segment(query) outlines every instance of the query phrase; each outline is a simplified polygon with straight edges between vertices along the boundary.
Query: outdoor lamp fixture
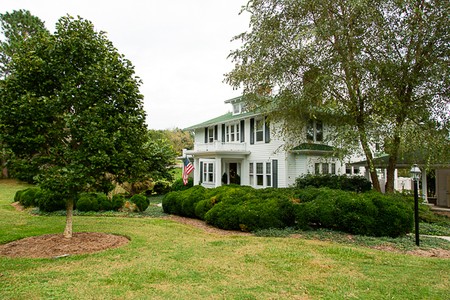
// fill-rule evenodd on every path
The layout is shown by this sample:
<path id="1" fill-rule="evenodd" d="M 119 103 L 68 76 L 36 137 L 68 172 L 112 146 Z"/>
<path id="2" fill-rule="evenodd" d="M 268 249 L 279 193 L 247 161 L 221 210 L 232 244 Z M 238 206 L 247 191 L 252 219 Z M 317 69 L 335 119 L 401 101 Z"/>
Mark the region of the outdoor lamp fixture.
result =
<path id="1" fill-rule="evenodd" d="M 414 164 L 411 169 L 410 172 L 411 178 L 413 179 L 414 189 L 414 209 L 415 229 L 415 241 L 417 246 L 419 246 L 419 222 L 418 201 L 418 180 L 420 179 L 421 171 L 417 164 Z"/>

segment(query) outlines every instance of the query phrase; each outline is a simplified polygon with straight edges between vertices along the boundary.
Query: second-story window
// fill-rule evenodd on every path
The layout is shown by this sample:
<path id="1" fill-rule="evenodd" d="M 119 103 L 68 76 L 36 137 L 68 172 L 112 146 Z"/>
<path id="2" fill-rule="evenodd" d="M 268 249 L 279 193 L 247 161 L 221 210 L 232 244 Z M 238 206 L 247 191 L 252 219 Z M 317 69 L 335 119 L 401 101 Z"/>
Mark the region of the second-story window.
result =
<path id="1" fill-rule="evenodd" d="M 256 119 L 255 122 L 255 138 L 256 142 L 260 142 L 264 141 L 264 119 Z"/>
<path id="2" fill-rule="evenodd" d="M 226 141 L 229 142 L 240 142 L 240 127 L 239 123 L 235 124 L 231 124 L 226 126 Z"/>
<path id="3" fill-rule="evenodd" d="M 323 140 L 323 125 L 321 121 L 315 120 L 310 120 L 307 125 L 306 132 L 306 136 L 308 141 L 313 142 L 322 142 Z"/>
<path id="4" fill-rule="evenodd" d="M 209 128 L 208 129 L 208 139 L 207 139 L 209 143 L 212 143 L 214 140 L 214 129 L 215 128 L 211 127 Z"/>

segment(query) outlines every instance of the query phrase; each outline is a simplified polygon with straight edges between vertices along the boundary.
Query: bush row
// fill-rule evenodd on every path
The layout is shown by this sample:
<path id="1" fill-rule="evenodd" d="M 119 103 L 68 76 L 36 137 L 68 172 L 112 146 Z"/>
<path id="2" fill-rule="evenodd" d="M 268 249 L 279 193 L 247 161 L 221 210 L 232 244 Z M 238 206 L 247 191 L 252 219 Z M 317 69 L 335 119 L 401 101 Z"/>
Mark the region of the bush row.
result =
<path id="1" fill-rule="evenodd" d="M 410 203 L 399 196 L 389 196 L 373 192 L 365 193 L 349 192 L 324 188 L 288 189 L 254 189 L 249 187 L 231 186 L 224 186 L 213 189 L 206 189 L 201 186 L 196 186 L 187 190 L 167 193 L 162 202 L 164 212 L 188 217 L 201 219 L 212 225 L 223 229 L 234 230 L 252 231 L 264 229 L 292 227 L 302 228 L 317 227 L 334 229 L 354 234 L 395 237 L 410 232 L 413 224 L 413 215 Z"/>
<path id="2" fill-rule="evenodd" d="M 364 192 L 369 191 L 373 188 L 371 182 L 367 179 L 361 176 L 334 175 L 330 174 L 322 175 L 316 175 L 308 174 L 297 178 L 295 185 L 296 188 L 301 189 L 308 187 L 327 187 L 331 189 L 337 189 L 345 191 Z"/>
<path id="3" fill-rule="evenodd" d="M 14 201 L 18 202 L 25 207 L 37 207 L 42 211 L 50 212 L 54 211 L 63 210 L 66 208 L 65 199 L 62 195 L 45 190 L 43 190 L 38 187 L 34 187 L 19 191 L 15 194 Z M 127 201 L 124 196 L 119 194 L 115 195 L 110 199 L 103 193 L 81 193 L 75 202 L 75 208 L 80 211 L 116 211 L 122 209 Z M 140 211 L 145 211 L 149 205 L 149 199 L 140 193 L 131 197 L 128 201 Z"/>

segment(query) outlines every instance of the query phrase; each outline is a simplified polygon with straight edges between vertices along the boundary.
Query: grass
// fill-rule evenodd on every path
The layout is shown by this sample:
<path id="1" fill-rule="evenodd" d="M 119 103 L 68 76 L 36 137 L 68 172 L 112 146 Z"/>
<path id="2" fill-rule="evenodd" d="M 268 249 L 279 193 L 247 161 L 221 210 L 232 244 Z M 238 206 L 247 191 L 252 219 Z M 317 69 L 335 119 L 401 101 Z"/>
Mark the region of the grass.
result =
<path id="1" fill-rule="evenodd" d="M 137 218 L 86 216 L 74 216 L 74 231 L 96 231 L 126 235 L 132 239 L 127 246 L 94 254 L 73 256 L 59 259 L 24 259 L 0 257 L 0 299 L 7 299 L 173 299 L 448 299 L 450 276 L 450 259 L 426 258 L 371 249 L 364 246 L 332 241 L 337 236 L 328 232 L 316 232 L 320 239 L 313 236 L 290 238 L 246 236 L 225 236 L 207 233 L 202 230 L 159 218 Z M 16 191 L 26 186 L 10 181 L 0 181 L 0 244 L 30 236 L 52 233 L 62 233 L 64 226 L 64 216 L 34 216 L 28 213 L 16 211 L 10 204 Z"/>

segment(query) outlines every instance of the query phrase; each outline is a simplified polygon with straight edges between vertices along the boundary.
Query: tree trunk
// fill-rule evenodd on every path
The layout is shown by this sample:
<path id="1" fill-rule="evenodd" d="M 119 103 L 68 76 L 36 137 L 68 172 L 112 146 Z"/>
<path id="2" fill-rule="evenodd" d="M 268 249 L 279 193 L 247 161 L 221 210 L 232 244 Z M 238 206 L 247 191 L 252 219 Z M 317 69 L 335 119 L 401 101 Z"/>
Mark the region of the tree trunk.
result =
<path id="1" fill-rule="evenodd" d="M 387 154 L 389 154 L 389 157 L 387 170 L 386 193 L 394 193 L 395 172 L 397 161 L 401 140 L 399 133 L 403 123 L 402 119 L 397 121 L 394 136 L 387 150 Z"/>
<path id="2" fill-rule="evenodd" d="M 359 132 L 360 142 L 367 160 L 367 165 L 371 179 L 373 187 L 373 189 L 381 193 L 381 189 L 379 181 L 378 176 L 373 160 L 373 156 L 369 146 L 367 140 L 365 133 L 364 126 L 360 124 L 359 124 L 358 128 Z"/>
<path id="3" fill-rule="evenodd" d="M 67 200 L 66 207 L 66 226 L 63 234 L 64 238 L 72 238 L 72 233 L 73 223 L 72 225 L 73 212 L 74 202 L 72 198 L 70 198 Z"/>

